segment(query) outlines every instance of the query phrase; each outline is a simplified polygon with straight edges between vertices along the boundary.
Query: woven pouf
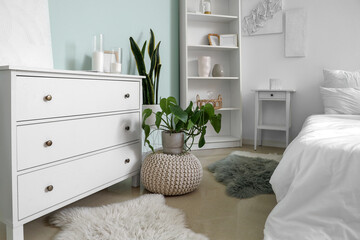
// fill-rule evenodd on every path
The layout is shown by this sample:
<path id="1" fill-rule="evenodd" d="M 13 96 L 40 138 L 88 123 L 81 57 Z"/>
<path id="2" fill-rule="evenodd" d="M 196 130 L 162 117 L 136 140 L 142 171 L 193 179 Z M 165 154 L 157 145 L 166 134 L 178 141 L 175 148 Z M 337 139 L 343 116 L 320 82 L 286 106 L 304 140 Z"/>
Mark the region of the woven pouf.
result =
<path id="1" fill-rule="evenodd" d="M 151 153 L 144 159 L 141 170 L 141 180 L 144 186 L 148 191 L 165 195 L 182 195 L 194 191 L 200 184 L 203 172 L 202 171 L 202 167 L 200 161 L 192 153 L 184 153 L 177 155 L 173 155 L 161 153 Z"/>

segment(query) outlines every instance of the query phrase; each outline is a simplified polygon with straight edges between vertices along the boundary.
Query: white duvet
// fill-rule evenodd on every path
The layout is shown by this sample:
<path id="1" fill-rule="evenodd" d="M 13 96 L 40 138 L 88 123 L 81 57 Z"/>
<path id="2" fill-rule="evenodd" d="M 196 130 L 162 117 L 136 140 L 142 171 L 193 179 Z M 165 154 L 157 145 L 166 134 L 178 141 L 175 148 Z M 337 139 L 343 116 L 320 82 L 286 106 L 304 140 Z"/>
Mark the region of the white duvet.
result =
<path id="1" fill-rule="evenodd" d="M 264 229 L 265 240 L 360 240 L 360 116 L 348 115 L 315 115 L 308 118 L 305 122 L 302 130 L 293 142 L 288 146 L 281 161 L 270 180 L 277 199 L 278 203 L 268 217 Z"/>

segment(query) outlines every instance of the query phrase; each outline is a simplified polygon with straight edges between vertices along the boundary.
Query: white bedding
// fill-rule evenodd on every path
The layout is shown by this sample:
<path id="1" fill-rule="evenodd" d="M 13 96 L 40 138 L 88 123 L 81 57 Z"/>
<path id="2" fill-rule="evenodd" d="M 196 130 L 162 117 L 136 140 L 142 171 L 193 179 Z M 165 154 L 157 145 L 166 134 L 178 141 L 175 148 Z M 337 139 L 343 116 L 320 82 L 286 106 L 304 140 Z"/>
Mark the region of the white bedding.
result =
<path id="1" fill-rule="evenodd" d="M 360 116 L 352 115 L 315 115 L 308 118 L 305 122 L 301 132 L 285 151 L 283 158 L 275 171 L 270 181 L 277 198 L 278 204 L 269 215 L 265 225 L 264 235 L 266 240 L 360 240 Z"/>

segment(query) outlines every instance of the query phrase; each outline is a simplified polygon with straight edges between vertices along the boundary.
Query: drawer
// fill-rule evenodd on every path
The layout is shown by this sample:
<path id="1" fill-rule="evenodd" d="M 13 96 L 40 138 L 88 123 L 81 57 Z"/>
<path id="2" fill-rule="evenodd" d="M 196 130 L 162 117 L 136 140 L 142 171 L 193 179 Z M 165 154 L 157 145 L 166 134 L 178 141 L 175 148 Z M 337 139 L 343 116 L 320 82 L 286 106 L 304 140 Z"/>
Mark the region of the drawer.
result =
<path id="1" fill-rule="evenodd" d="M 140 139 L 140 112 L 135 113 L 121 114 L 72 120 L 20 126 L 17 127 L 17 152 L 18 170 L 21 170 L 56 161 L 89 152 L 105 148 Z"/>
<path id="2" fill-rule="evenodd" d="M 285 101 L 286 97 L 286 93 L 284 92 L 259 92 L 259 99 L 284 99 Z"/>
<path id="3" fill-rule="evenodd" d="M 18 216 L 20 220 L 46 209 L 85 193 L 89 191 L 116 180 L 121 177 L 140 169 L 141 155 L 140 143 L 120 148 L 56 166 L 18 176 Z M 52 191 L 47 191 L 49 186 L 53 187 Z"/>
<path id="4" fill-rule="evenodd" d="M 127 110 L 135 110 L 140 108 L 140 82 L 122 81 L 92 80 L 53 78 L 17 77 L 16 82 L 16 120 L 18 121 L 39 119 L 79 115 Z"/>

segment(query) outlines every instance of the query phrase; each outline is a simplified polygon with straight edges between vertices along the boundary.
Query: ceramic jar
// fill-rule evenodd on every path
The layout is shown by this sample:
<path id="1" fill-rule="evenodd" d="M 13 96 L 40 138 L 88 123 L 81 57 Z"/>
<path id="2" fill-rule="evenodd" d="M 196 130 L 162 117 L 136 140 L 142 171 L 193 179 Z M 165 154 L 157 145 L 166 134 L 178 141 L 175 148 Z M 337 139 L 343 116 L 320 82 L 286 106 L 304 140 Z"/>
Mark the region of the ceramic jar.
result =
<path id="1" fill-rule="evenodd" d="M 198 73 L 200 77 L 209 77 L 211 69 L 211 57 L 209 56 L 202 56 L 198 58 Z"/>
<path id="2" fill-rule="evenodd" d="M 215 77 L 224 77 L 224 69 L 222 65 L 220 64 L 215 64 L 212 71 L 212 76 Z"/>

